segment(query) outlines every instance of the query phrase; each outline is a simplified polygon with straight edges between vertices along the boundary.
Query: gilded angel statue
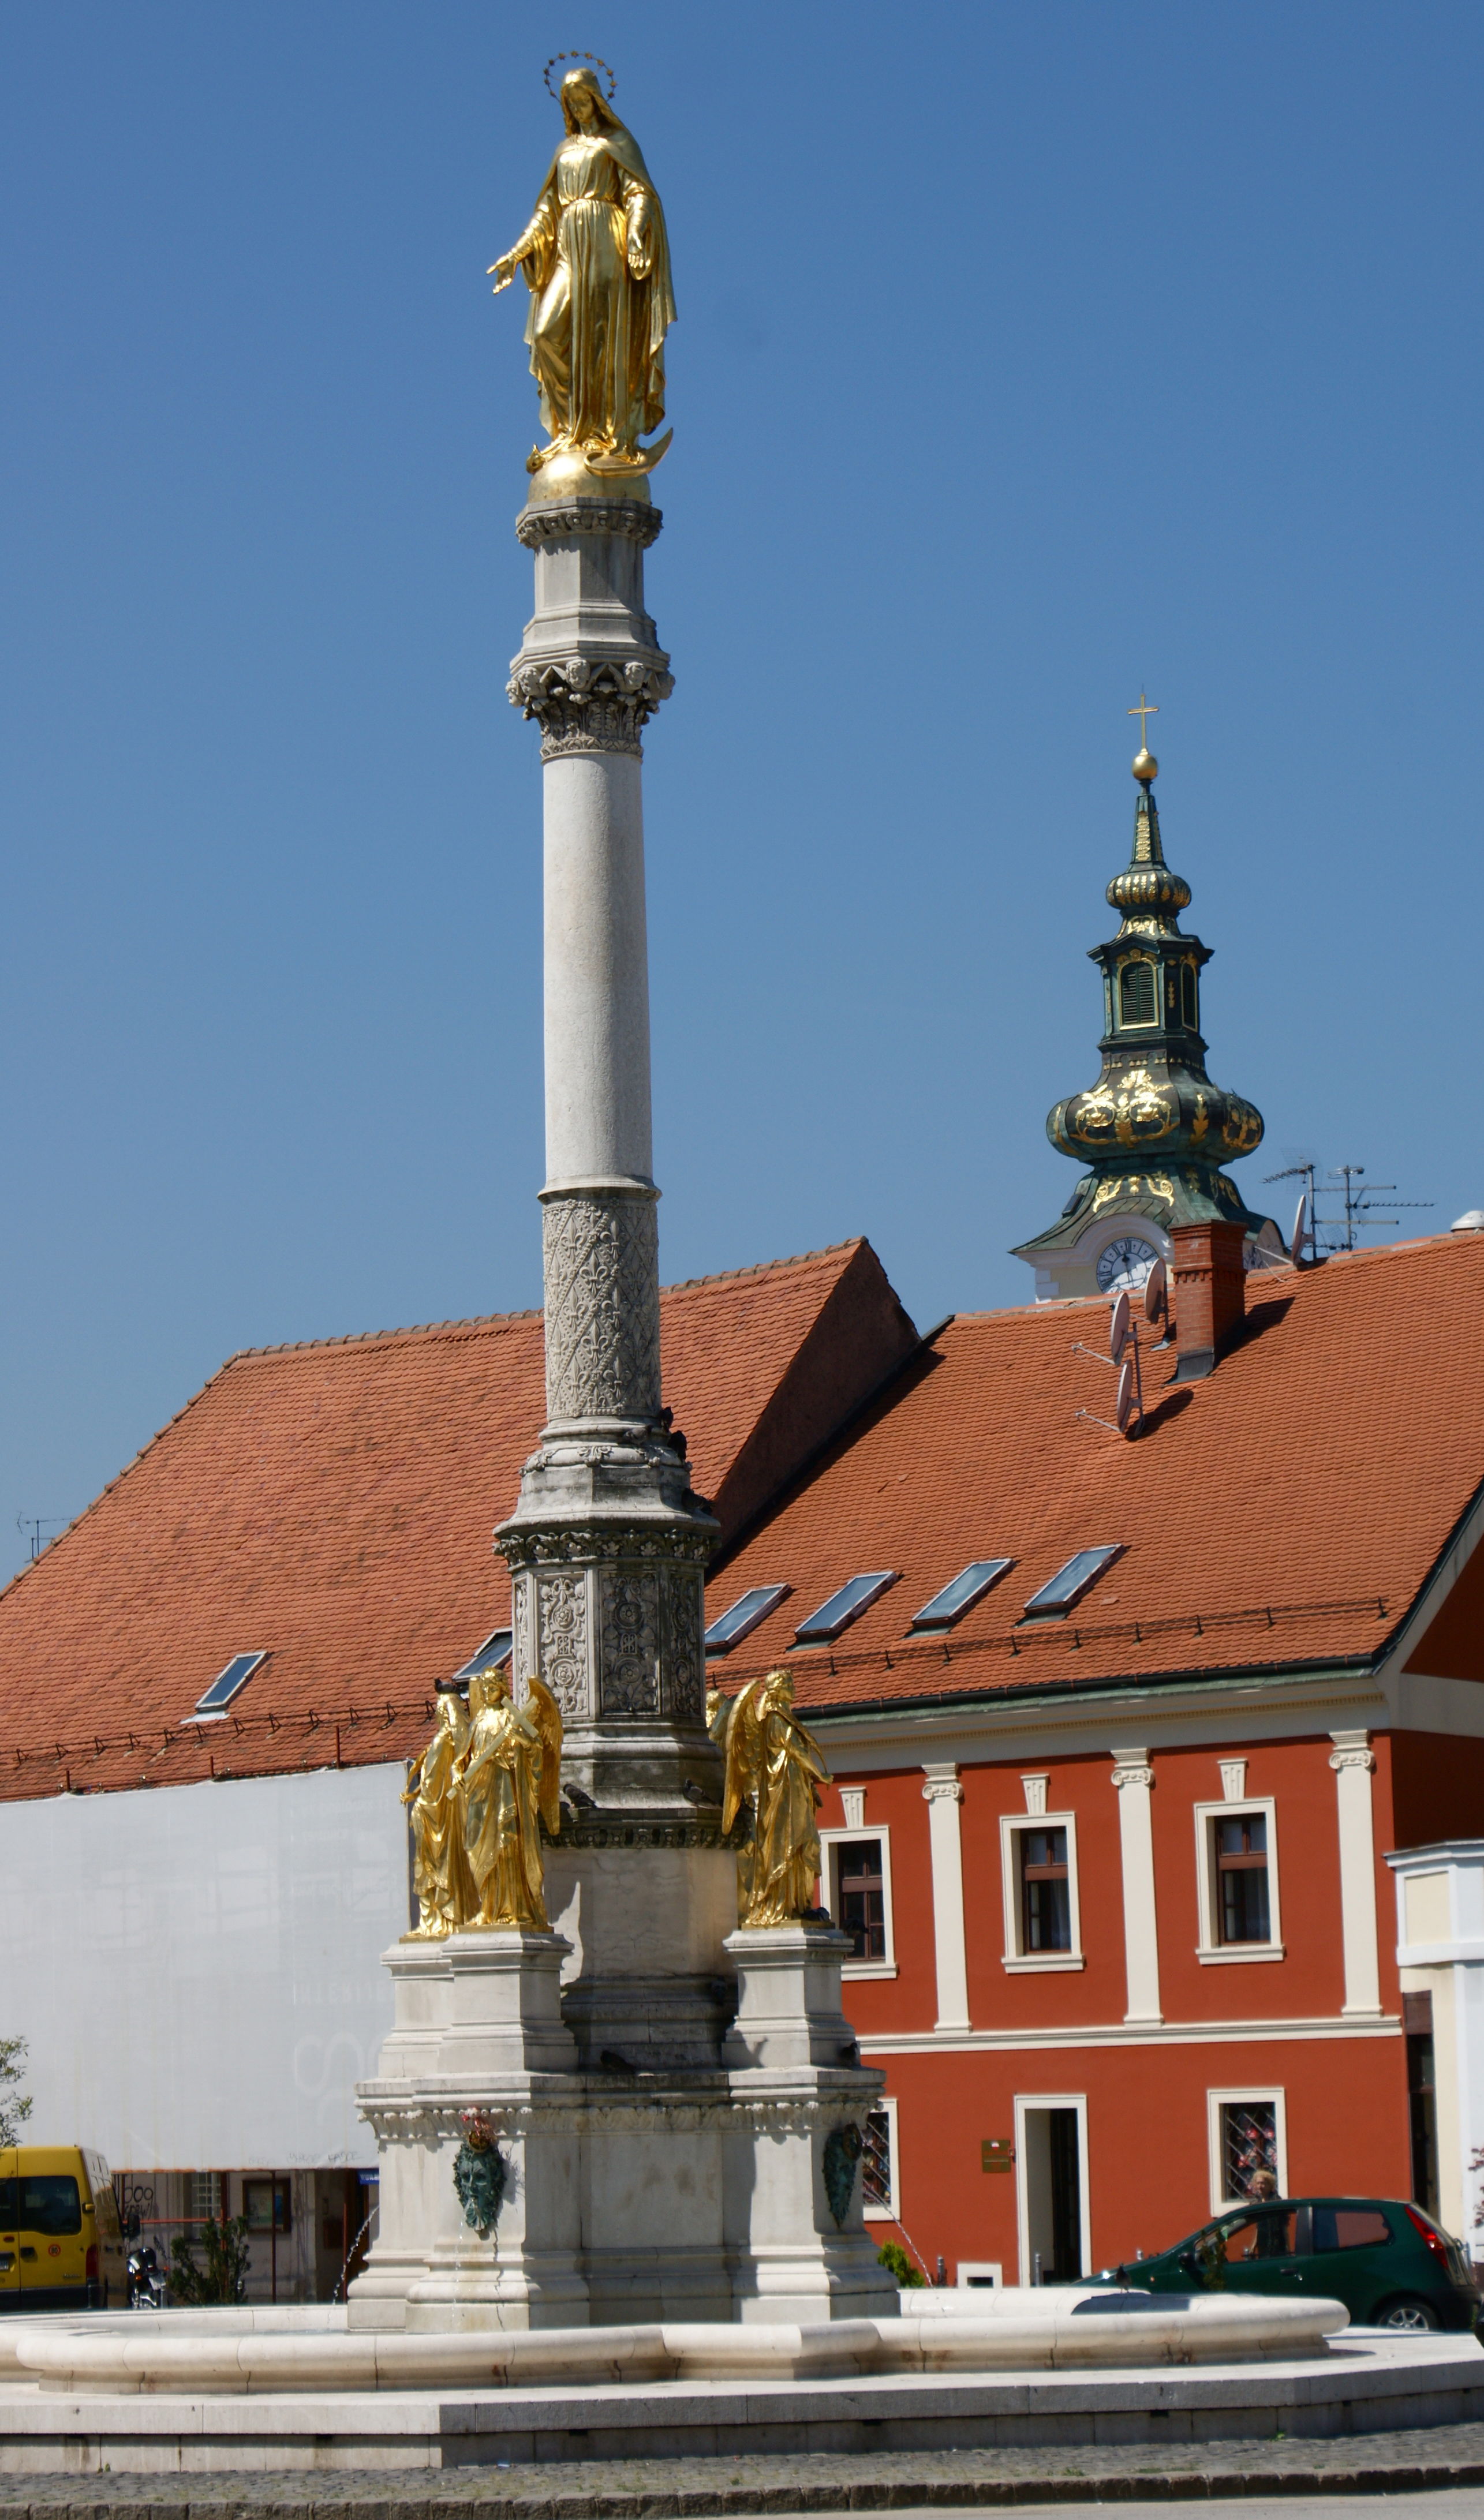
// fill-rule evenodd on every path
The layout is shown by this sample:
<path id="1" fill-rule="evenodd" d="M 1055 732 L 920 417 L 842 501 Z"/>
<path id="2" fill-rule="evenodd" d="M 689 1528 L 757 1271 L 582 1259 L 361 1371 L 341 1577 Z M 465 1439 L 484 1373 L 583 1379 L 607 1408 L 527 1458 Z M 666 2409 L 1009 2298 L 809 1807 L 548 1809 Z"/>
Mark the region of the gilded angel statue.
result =
<path id="1" fill-rule="evenodd" d="M 439 1692 L 434 1734 L 411 1770 L 401 1802 L 412 1807 L 411 1821 L 414 1842 L 414 1887 L 419 1903 L 419 1923 L 407 1939 L 440 1937 L 456 1929 L 469 1906 L 458 1807 L 457 1766 L 469 1743 L 469 1717 L 456 1688 Z"/>
<path id="2" fill-rule="evenodd" d="M 752 1811 L 752 1841 L 739 1856 L 741 1922 L 768 1928 L 788 1923 L 810 1911 L 821 1867 L 821 1846 L 816 1816 L 823 1786 L 832 1781 L 819 1746 L 794 1713 L 791 1675 L 776 1670 L 745 1686 L 732 1702 L 725 1734 L 726 1760 L 723 1827 L 729 1831 L 744 1802 Z"/>
<path id="3" fill-rule="evenodd" d="M 664 214 L 637 142 L 613 112 L 595 71 L 585 65 L 565 72 L 559 94 L 566 135 L 556 153 L 530 220 L 514 247 L 491 266 L 497 294 L 520 268 L 531 292 L 525 338 L 552 444 L 531 454 L 532 472 L 557 452 L 574 450 L 599 472 L 648 472 L 664 452 L 670 438 L 644 450 L 637 441 L 665 416 L 664 339 L 675 313 Z"/>
<path id="4" fill-rule="evenodd" d="M 470 1927 L 550 1929 L 544 1902 L 544 1867 L 540 1822 L 555 1836 L 560 1826 L 560 1766 L 563 1723 L 557 1702 L 539 1679 L 530 1679 L 526 1703 L 516 1707 L 506 1672 L 493 1666 L 471 1678 L 471 1724 L 458 1785 L 464 1858 L 472 1887 L 472 1911 L 461 1920 Z"/>

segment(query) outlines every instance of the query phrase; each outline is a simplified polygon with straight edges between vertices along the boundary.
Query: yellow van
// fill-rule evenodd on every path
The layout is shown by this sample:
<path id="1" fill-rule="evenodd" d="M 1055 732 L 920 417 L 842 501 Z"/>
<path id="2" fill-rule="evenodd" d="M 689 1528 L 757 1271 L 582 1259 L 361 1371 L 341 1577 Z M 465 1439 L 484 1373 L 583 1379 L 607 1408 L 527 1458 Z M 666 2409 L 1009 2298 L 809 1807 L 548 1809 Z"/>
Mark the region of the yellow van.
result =
<path id="1" fill-rule="evenodd" d="M 126 2256 L 109 2168 L 100 2153 L 77 2146 L 26 2146 L 0 2148 L 0 2314 L 126 2307 L 127 2301 Z"/>

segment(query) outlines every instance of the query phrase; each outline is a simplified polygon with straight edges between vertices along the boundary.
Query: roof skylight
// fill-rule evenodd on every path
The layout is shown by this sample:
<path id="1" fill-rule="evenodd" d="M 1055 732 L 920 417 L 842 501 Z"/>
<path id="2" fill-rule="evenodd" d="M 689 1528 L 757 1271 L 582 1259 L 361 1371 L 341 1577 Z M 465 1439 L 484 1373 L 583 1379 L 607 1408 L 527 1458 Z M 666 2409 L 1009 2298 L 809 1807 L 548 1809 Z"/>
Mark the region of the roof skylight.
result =
<path id="1" fill-rule="evenodd" d="M 512 1629 L 502 1628 L 491 1633 L 466 1663 L 452 1675 L 457 1680 L 468 1680 L 492 1666 L 503 1666 L 511 1660 L 514 1639 Z"/>
<path id="2" fill-rule="evenodd" d="M 794 1643 L 830 1642 L 845 1630 L 898 1579 L 896 1571 L 888 1570 L 859 1575 L 849 1580 L 834 1593 L 795 1631 Z"/>
<path id="3" fill-rule="evenodd" d="M 1014 1562 L 1011 1557 L 1003 1556 L 969 1564 L 951 1582 L 936 1594 L 913 1619 L 909 1633 L 926 1629 L 941 1629 L 951 1626 L 980 1599 Z"/>
<path id="4" fill-rule="evenodd" d="M 198 1701 L 195 1711 L 198 1715 L 218 1713 L 224 1710 L 266 1657 L 266 1650 L 240 1654 L 233 1657 Z"/>
<path id="5" fill-rule="evenodd" d="M 1108 1564 L 1122 1553 L 1123 1544 L 1083 1550 L 1068 1559 L 1056 1576 L 1027 1600 L 1022 1615 L 1024 1619 L 1064 1616 L 1085 1594 Z"/>
<path id="6" fill-rule="evenodd" d="M 787 1584 L 773 1584 L 750 1588 L 704 1630 L 704 1646 L 707 1654 L 725 1654 L 751 1633 L 791 1589 Z"/>

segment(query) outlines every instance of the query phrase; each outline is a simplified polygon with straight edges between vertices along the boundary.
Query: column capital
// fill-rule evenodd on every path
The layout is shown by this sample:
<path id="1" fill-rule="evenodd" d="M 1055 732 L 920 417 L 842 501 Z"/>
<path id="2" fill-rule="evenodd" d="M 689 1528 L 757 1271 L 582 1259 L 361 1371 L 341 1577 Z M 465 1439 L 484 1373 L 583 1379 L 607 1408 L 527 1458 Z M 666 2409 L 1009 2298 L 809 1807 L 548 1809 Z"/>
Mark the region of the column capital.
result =
<path id="1" fill-rule="evenodd" d="M 922 1798 L 929 1802 L 944 1800 L 962 1804 L 965 1792 L 959 1779 L 959 1769 L 956 1763 L 923 1765 Z"/>
<path id="2" fill-rule="evenodd" d="M 1334 1744 L 1328 1763 L 1332 1771 L 1354 1770 L 1374 1771 L 1377 1762 L 1370 1745 L 1371 1737 L 1368 1730 L 1331 1732 L 1330 1737 Z"/>
<path id="3" fill-rule="evenodd" d="M 1111 1778 L 1112 1786 L 1120 1790 L 1130 1787 L 1151 1790 L 1154 1780 L 1154 1772 L 1146 1747 L 1114 1748 L 1110 1754 L 1114 1763 Z"/>

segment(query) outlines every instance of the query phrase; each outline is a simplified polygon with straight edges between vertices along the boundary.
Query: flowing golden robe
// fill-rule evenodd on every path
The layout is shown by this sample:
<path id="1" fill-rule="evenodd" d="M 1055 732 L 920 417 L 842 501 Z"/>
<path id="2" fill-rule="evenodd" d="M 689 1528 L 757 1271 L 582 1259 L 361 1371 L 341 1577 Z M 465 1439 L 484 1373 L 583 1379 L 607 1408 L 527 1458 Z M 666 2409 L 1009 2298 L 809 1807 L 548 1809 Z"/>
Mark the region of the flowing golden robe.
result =
<path id="1" fill-rule="evenodd" d="M 540 1817 L 544 1805 L 554 1832 L 558 1822 L 557 1769 L 560 1752 L 560 1716 L 556 1756 L 543 1726 L 544 1709 L 533 1693 L 530 1709 L 514 1706 L 504 1673 L 492 1670 L 473 1677 L 470 1690 L 472 1725 L 459 1786 L 464 1849 L 475 1904 L 466 1921 L 474 1927 L 550 1930 L 545 1907 Z"/>
<path id="2" fill-rule="evenodd" d="M 778 1927 L 792 1921 L 811 1909 L 822 1863 L 817 1817 L 821 1787 L 832 1781 L 818 1744 L 793 1713 L 791 1676 L 780 1670 L 748 1686 L 734 1699 L 727 1728 L 724 1827 L 730 1829 L 744 1799 L 752 1807 L 752 1843 L 739 1855 L 740 1921 L 750 1926 Z"/>
<path id="3" fill-rule="evenodd" d="M 509 258 L 522 264 L 532 295 L 525 335 L 540 391 L 543 419 L 556 445 L 593 453 L 633 454 L 639 435 L 657 427 L 665 412 L 664 337 L 675 315 L 663 210 L 633 136 L 609 114 L 603 129 L 587 133 L 573 130 L 558 150 L 534 212 Z"/>
<path id="4" fill-rule="evenodd" d="M 454 1690 L 440 1693 L 434 1734 L 412 1771 L 402 1801 L 411 1805 L 414 1842 L 414 1887 L 420 1904 L 416 1937 L 433 1938 L 455 1930 L 468 1905 L 458 1806 L 457 1765 L 469 1741 L 469 1720 L 461 1699 Z"/>

